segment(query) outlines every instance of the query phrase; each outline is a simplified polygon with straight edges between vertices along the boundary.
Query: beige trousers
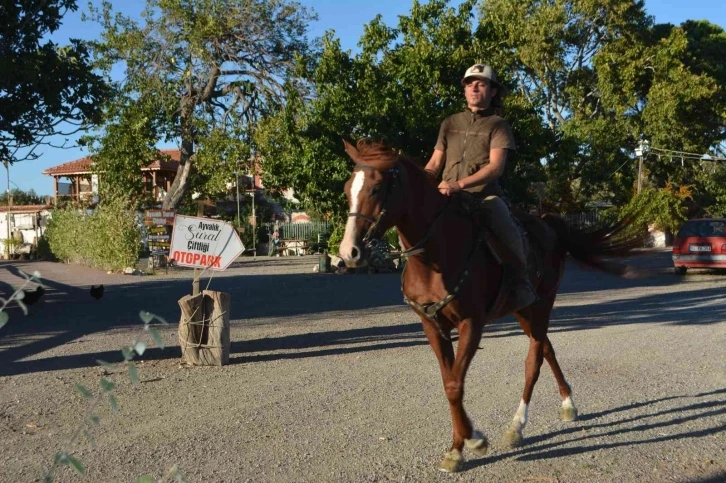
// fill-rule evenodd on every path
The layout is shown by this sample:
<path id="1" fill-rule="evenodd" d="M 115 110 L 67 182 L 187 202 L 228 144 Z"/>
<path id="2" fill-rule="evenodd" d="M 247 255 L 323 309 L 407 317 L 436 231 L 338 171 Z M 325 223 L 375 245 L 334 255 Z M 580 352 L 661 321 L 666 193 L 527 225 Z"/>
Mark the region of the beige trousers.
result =
<path id="1" fill-rule="evenodd" d="M 517 275 L 521 274 L 523 275 L 527 265 L 527 260 L 524 251 L 524 247 L 520 233 L 506 203 L 499 196 L 488 196 L 482 202 L 482 210 L 488 227 L 517 260 L 504 260 L 505 263 L 517 264 L 520 266 L 511 266 Z"/>

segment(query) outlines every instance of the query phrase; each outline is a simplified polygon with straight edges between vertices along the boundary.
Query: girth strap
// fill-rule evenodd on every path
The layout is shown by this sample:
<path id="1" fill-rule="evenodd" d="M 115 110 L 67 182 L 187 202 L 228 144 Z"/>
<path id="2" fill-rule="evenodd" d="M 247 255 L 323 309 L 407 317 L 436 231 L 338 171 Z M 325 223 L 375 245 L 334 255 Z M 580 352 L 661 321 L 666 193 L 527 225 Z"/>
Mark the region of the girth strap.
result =
<path id="1" fill-rule="evenodd" d="M 482 240 L 484 231 L 482 229 L 470 252 L 465 266 L 458 281 L 451 292 L 449 292 L 439 301 L 420 304 L 406 297 L 403 287 L 404 277 L 408 264 L 405 265 L 401 277 L 401 289 L 404 296 L 403 300 L 413 308 L 421 313 L 430 321 L 434 324 L 442 338 L 448 341 L 452 340 L 445 334 L 438 319 L 438 312 L 446 305 L 458 295 L 463 286 L 469 279 L 471 275 L 474 256 Z"/>

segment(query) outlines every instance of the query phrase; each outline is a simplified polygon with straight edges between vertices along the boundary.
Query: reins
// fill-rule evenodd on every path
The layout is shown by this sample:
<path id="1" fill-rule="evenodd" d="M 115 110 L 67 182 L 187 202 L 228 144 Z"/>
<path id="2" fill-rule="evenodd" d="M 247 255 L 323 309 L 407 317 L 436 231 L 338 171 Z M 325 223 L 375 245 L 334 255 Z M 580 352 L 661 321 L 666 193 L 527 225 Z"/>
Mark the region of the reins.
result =
<path id="1" fill-rule="evenodd" d="M 432 302 L 421 304 L 409 299 L 404 292 L 404 280 L 408 262 L 404 268 L 401 275 L 401 289 L 404 301 L 434 324 L 441 337 L 448 341 L 452 340 L 444 332 L 438 319 L 438 314 L 440 310 L 455 298 L 471 275 L 474 256 L 483 238 L 483 229 L 470 249 L 466 263 L 456 284 L 451 292 L 447 292 L 445 296 L 437 302 Z M 358 212 L 349 212 L 347 217 L 357 217 L 368 221 L 371 225 L 362 240 L 363 244 L 367 249 L 374 248 L 378 243 L 377 239 L 372 238 L 387 212 L 386 203 L 392 190 L 396 185 L 396 181 L 400 181 L 400 175 L 398 163 L 387 171 L 392 172 L 392 181 L 388 184 L 380 213 L 375 218 Z M 404 259 L 424 253 L 426 244 L 432 237 L 438 228 L 445 212 L 449 209 L 450 198 L 437 214 L 423 238 L 410 248 L 401 252 L 399 256 Z M 383 171 L 368 165 L 357 165 L 355 169 L 363 169 Z"/>

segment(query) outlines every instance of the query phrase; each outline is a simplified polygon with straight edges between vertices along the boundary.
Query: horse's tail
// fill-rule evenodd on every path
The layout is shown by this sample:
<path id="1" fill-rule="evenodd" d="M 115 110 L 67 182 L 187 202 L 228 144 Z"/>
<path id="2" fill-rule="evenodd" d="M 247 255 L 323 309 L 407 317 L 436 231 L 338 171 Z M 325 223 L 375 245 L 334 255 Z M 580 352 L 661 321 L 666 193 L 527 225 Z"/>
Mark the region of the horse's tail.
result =
<path id="1" fill-rule="evenodd" d="M 557 239 L 557 246 L 563 253 L 568 253 L 576 260 L 590 267 L 626 278 L 638 278 L 642 276 L 636 269 L 624 263 L 606 259 L 610 257 L 621 257 L 630 254 L 634 248 L 643 247 L 644 236 L 639 234 L 633 234 L 627 230 L 633 222 L 633 218 L 626 218 L 614 224 L 594 231 L 588 232 L 571 227 L 562 217 L 554 214 L 546 214 L 541 217 L 555 232 Z"/>

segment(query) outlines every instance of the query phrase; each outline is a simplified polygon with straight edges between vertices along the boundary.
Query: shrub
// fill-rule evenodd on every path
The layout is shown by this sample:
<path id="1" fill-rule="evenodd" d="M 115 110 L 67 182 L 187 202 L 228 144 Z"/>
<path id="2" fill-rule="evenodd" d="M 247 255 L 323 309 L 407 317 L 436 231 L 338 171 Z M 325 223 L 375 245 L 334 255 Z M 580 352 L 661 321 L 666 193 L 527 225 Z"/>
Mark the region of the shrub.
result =
<path id="1" fill-rule="evenodd" d="M 633 219 L 632 225 L 623 235 L 628 236 L 634 236 L 647 232 L 648 226 L 652 224 L 658 230 L 670 233 L 676 233 L 682 224 L 688 219 L 687 212 L 686 200 L 692 199 L 691 191 L 689 186 L 682 186 L 675 188 L 670 182 L 662 189 L 645 189 L 631 200 L 627 205 L 621 208 L 614 208 L 604 212 L 603 220 L 610 223 L 628 216 Z"/>
<path id="2" fill-rule="evenodd" d="M 54 210 L 45 234 L 51 251 L 55 257 L 64 262 L 111 270 L 120 269 L 137 264 L 141 244 L 141 235 L 134 212 L 125 200 L 112 198 L 105 201 L 91 214 L 72 208 L 58 209 Z"/>
<path id="3" fill-rule="evenodd" d="M 338 255 L 339 247 L 345 232 L 345 224 L 339 222 L 334 224 L 334 227 L 327 242 L 328 252 L 333 255 Z M 382 236 L 382 241 L 384 241 L 388 244 L 390 249 L 397 250 L 399 249 L 399 241 L 398 234 L 395 228 L 391 228 Z"/>
<path id="4" fill-rule="evenodd" d="M 37 259 L 42 260 L 55 261 L 56 259 L 50 247 L 47 236 L 44 233 L 38 240 L 36 251 L 36 255 Z"/>
<path id="5" fill-rule="evenodd" d="M 339 246 L 342 241 L 345 230 L 345 224 L 341 222 L 336 222 L 328 240 L 328 253 L 332 255 L 338 255 L 339 251 Z"/>

